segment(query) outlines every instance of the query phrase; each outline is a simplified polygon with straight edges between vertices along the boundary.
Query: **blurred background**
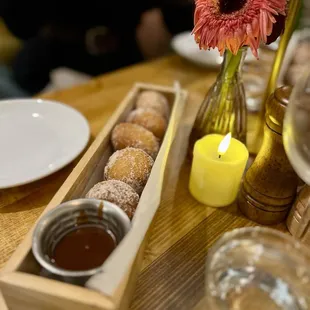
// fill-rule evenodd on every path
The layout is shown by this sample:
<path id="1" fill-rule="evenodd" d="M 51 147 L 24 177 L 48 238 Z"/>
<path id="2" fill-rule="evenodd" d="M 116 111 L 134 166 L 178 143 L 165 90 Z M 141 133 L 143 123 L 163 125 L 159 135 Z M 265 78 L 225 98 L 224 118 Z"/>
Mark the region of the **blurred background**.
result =
<path id="1" fill-rule="evenodd" d="M 86 3 L 82 2 L 64 1 L 56 0 L 48 3 L 31 0 L 24 2 L 16 0 L 1 0 L 0 7 L 0 99 L 30 96 L 43 92 L 65 88 L 85 82 L 92 77 L 144 61 L 157 58 L 172 52 L 171 45 L 172 38 L 178 34 L 191 31 L 193 24 L 194 0 L 158 0 L 118 1 L 90 0 Z M 310 0 L 304 0 L 297 28 L 305 28 L 310 27 Z"/>
<path id="2" fill-rule="evenodd" d="M 0 98 L 30 96 L 45 91 L 68 87 L 83 82 L 91 77 L 131 65 L 143 61 L 156 58 L 169 53 L 171 37 L 178 33 L 192 29 L 194 4 L 192 0 L 157 0 L 117 1 L 91 0 L 84 2 L 56 0 L 48 3 L 31 0 L 25 2 L 17 0 L 1 0 L 0 5 Z"/>

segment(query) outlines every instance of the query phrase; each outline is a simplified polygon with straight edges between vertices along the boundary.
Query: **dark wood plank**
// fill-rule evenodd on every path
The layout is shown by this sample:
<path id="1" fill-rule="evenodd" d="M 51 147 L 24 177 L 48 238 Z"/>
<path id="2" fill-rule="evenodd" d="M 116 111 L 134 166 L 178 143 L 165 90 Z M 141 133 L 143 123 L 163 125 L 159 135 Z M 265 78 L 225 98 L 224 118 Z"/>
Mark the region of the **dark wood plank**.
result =
<path id="1" fill-rule="evenodd" d="M 202 300 L 204 293 L 204 277 L 205 263 L 208 250 L 224 233 L 236 228 L 251 226 L 257 226 L 257 224 L 246 219 L 238 209 L 236 204 L 223 208 L 214 209 L 198 203 L 191 197 L 187 187 L 190 164 L 187 160 L 182 168 L 175 197 L 174 206 L 163 203 L 155 220 L 145 258 L 148 264 L 140 275 L 132 305 L 130 310 L 155 309 L 191 309 Z M 272 227 L 286 232 L 285 224 L 281 224 Z M 184 234 L 185 225 L 191 225 L 192 229 Z M 173 234 L 178 241 L 173 243 Z M 158 254 L 166 248 L 168 250 Z M 170 241 L 170 246 L 165 245 Z"/>

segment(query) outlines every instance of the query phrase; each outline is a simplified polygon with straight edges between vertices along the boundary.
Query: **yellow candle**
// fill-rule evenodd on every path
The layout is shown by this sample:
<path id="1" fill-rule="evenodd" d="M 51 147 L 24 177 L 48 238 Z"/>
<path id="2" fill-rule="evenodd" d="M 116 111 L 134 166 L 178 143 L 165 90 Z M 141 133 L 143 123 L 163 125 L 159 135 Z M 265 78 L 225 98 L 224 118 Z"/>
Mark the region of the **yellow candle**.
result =
<path id="1" fill-rule="evenodd" d="M 226 206 L 234 202 L 237 196 L 240 184 L 246 165 L 249 155 L 247 148 L 239 141 L 233 138 L 229 133 L 226 137 L 216 134 L 211 134 L 204 137 L 196 142 L 194 148 L 193 160 L 189 187 L 191 194 L 200 202 L 209 206 L 216 207 Z"/>

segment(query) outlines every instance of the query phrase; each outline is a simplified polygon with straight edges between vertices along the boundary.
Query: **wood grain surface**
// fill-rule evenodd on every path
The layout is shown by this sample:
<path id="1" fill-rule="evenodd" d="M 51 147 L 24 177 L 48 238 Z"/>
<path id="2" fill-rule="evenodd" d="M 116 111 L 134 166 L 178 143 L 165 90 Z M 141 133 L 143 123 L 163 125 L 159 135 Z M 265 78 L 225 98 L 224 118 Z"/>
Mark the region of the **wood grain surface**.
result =
<path id="1" fill-rule="evenodd" d="M 146 82 L 171 86 L 175 80 L 179 81 L 183 87 L 190 92 L 190 98 L 182 125 L 175 142 L 183 145 L 178 164 L 179 168 L 167 173 L 161 205 L 155 219 L 151 233 L 150 240 L 146 248 L 142 271 L 139 278 L 132 304 L 131 309 L 204 309 L 204 266 L 208 248 L 225 232 L 237 227 L 257 225 L 246 219 L 237 209 L 236 204 L 222 209 L 214 209 L 201 205 L 190 196 L 188 189 L 188 181 L 190 169 L 190 163 L 186 156 L 187 145 L 186 141 L 190 131 L 191 119 L 186 119 L 194 116 L 206 92 L 216 78 L 217 72 L 197 67 L 183 60 L 177 56 L 170 56 L 152 62 L 148 62 L 96 78 L 86 84 L 70 89 L 48 94 L 41 97 L 57 100 L 72 106 L 84 114 L 90 123 L 92 138 L 94 138 L 135 82 Z M 64 169 L 42 180 L 24 186 L 0 191 L 0 267 L 2 267 L 78 161 L 75 161 Z M 253 144 L 253 139 L 258 117 L 254 114 L 249 114 L 248 121 L 248 142 Z M 280 224 L 274 228 L 285 230 L 284 224 Z"/>

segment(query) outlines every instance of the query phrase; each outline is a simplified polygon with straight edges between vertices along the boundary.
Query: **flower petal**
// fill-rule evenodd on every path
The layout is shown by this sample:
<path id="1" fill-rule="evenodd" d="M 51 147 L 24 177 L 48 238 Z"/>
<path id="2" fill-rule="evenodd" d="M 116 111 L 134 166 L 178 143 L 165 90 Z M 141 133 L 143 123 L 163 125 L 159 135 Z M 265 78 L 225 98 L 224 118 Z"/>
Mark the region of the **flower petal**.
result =
<path id="1" fill-rule="evenodd" d="M 200 48 L 208 49 L 217 47 L 221 54 L 227 49 L 231 50 L 232 54 L 236 54 L 242 45 L 249 45 L 254 55 L 258 57 L 257 52 L 260 42 L 266 43 L 270 36 L 274 36 L 274 29 L 278 27 L 278 16 L 285 16 L 287 3 L 287 0 L 246 0 L 234 10 L 227 10 L 223 14 L 220 9 L 221 0 L 196 0 L 196 7 L 194 17 L 195 26 L 192 32 L 195 36 L 195 40 L 199 44 Z M 233 7 L 229 1 L 229 8 Z M 276 32 L 280 34 L 281 30 Z"/>

